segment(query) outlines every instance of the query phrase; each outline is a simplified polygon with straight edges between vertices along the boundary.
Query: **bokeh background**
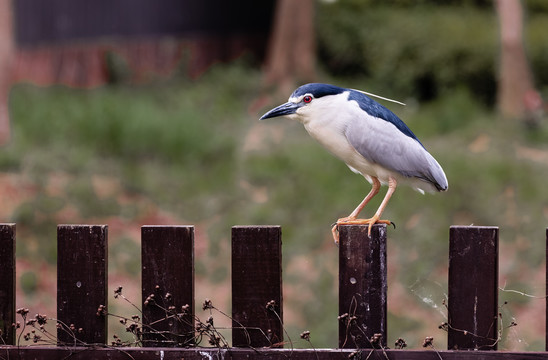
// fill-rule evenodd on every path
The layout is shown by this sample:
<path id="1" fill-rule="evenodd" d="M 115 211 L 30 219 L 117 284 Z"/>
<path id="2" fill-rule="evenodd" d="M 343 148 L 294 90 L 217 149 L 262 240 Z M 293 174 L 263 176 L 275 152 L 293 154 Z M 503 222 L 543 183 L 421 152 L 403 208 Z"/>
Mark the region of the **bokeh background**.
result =
<path id="1" fill-rule="evenodd" d="M 283 226 L 284 321 L 289 336 L 296 347 L 309 347 L 298 335 L 308 329 L 314 347 L 337 347 L 338 250 L 331 237 L 330 224 L 353 209 L 369 190 L 369 184 L 313 141 L 300 124 L 283 119 L 257 120 L 266 110 L 285 101 L 296 86 L 309 81 L 327 82 L 368 91 L 406 102 L 406 106 L 384 103 L 408 124 L 446 171 L 450 186 L 447 193 L 423 196 L 405 187 L 398 188 L 384 215 L 398 225 L 388 233 L 388 345 L 401 336 L 412 349 L 420 347 L 425 336 L 433 336 L 436 348 L 446 348 L 446 332 L 437 328 L 446 318 L 449 225 L 500 225 L 500 307 L 502 326 L 500 350 L 544 350 L 546 227 L 548 223 L 548 129 L 545 100 L 548 96 L 548 3 L 543 0 L 453 0 L 443 1 L 372 0 L 166 1 L 152 1 L 0 0 L 0 222 L 17 222 L 17 306 L 56 317 L 56 225 L 62 223 L 109 224 L 109 288 L 123 287 L 126 298 L 140 304 L 140 226 L 147 224 L 194 224 L 196 228 L 196 304 L 209 297 L 217 307 L 230 314 L 230 227 L 242 224 L 278 224 Z M 109 312 L 129 316 L 135 311 L 118 299 L 110 298 Z M 108 333 L 124 336 L 124 328 L 113 318 Z M 217 314 L 216 325 L 230 327 L 230 320 Z M 381 200 L 376 198 L 365 211 L 373 212 Z M 197 317 L 208 317 L 197 304 Z"/>

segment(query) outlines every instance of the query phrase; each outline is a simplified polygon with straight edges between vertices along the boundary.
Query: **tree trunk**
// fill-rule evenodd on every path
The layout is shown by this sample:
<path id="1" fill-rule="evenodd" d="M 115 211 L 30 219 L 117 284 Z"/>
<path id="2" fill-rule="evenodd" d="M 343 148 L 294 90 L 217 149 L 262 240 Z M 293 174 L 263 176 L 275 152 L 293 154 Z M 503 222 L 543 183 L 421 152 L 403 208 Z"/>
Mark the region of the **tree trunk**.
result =
<path id="1" fill-rule="evenodd" d="M 501 47 L 498 89 L 498 108 L 502 115 L 527 121 L 534 121 L 531 116 L 535 114 L 542 105 L 540 97 L 534 87 L 533 82 L 533 78 L 525 53 L 523 42 L 523 14 L 522 5 L 519 0 L 496 0 L 496 8 L 499 19 Z"/>
<path id="2" fill-rule="evenodd" d="M 11 0 L 0 0 L 0 146 L 5 144 L 9 141 L 10 135 L 10 125 L 8 105 L 8 96 L 12 81 L 12 75 L 14 52 L 14 42 L 12 22 Z"/>
<path id="3" fill-rule="evenodd" d="M 278 85 L 282 91 L 287 87 L 293 87 L 295 81 L 312 81 L 315 77 L 315 47 L 314 24 L 314 0 L 278 0 L 272 33 L 267 51 L 266 64 L 264 71 L 264 77 L 266 85 Z"/>

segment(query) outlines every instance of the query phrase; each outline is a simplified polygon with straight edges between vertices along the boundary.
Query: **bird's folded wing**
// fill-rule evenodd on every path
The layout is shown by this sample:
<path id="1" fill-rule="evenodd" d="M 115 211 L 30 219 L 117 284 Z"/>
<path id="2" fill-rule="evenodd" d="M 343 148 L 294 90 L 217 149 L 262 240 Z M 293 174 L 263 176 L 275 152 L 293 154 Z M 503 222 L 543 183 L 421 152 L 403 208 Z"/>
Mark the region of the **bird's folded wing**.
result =
<path id="1" fill-rule="evenodd" d="M 370 116 L 366 116 L 362 119 L 350 122 L 346 129 L 346 135 L 350 144 L 368 161 L 400 174 L 404 177 L 414 177 L 430 183 L 438 190 L 445 190 L 447 186 L 447 180 L 441 167 L 416 138 L 410 136 L 402 132 L 390 121 Z"/>

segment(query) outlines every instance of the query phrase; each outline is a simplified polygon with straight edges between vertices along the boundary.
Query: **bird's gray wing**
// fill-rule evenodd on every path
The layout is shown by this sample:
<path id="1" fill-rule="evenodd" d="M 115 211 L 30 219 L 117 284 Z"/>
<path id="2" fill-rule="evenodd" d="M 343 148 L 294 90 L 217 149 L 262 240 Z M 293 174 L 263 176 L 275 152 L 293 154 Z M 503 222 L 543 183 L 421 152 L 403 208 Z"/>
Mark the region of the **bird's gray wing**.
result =
<path id="1" fill-rule="evenodd" d="M 447 186 L 447 180 L 441 167 L 416 138 L 402 132 L 392 123 L 383 119 L 368 116 L 364 119 L 357 119 L 349 123 L 345 132 L 348 141 L 361 155 L 371 162 L 398 173 L 405 177 L 415 177 L 430 183 L 440 190 L 445 190 Z"/>

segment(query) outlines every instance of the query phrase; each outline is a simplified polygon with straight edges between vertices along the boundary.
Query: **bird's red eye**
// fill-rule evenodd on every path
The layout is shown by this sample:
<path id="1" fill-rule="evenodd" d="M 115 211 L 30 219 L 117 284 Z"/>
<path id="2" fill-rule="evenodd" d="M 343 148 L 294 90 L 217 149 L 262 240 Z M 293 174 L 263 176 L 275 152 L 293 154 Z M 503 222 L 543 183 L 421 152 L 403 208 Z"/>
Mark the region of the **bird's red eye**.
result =
<path id="1" fill-rule="evenodd" d="M 310 103 L 312 100 L 312 96 L 311 96 L 308 95 L 304 97 L 303 100 L 304 103 Z"/>

